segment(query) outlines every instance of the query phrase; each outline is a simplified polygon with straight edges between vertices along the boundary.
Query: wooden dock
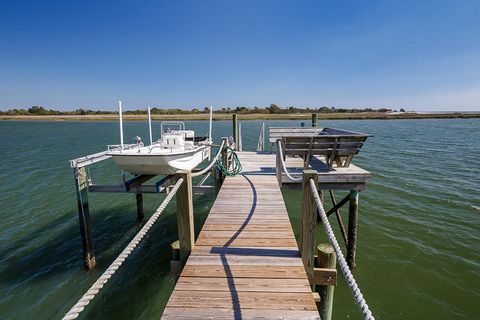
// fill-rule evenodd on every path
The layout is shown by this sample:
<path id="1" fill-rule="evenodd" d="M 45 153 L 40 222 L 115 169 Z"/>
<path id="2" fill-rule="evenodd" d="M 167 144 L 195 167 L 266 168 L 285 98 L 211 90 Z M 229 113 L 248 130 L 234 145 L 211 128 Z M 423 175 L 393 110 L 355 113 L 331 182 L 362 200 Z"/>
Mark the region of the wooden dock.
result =
<path id="1" fill-rule="evenodd" d="M 244 173 L 234 177 L 227 177 L 208 216 L 165 309 L 162 319 L 319 319 L 319 315 L 304 266 L 302 262 L 275 172 L 275 156 L 250 152 L 239 153 Z"/>

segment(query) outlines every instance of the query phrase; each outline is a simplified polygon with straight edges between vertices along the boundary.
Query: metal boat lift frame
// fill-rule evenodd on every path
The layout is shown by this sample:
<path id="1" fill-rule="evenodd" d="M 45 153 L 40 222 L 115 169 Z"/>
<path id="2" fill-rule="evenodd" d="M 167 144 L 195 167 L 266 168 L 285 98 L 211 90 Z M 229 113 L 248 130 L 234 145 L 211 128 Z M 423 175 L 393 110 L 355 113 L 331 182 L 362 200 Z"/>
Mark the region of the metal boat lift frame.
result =
<path id="1" fill-rule="evenodd" d="M 143 202 L 143 193 L 169 193 L 170 189 L 177 179 L 176 175 L 170 175 L 164 176 L 152 184 L 144 184 L 148 181 L 154 179 L 158 175 L 151 175 L 143 174 L 134 176 L 120 184 L 94 184 L 87 168 L 89 166 L 111 158 L 108 152 L 122 147 L 118 146 L 108 146 L 107 150 L 75 159 L 70 160 L 70 165 L 73 170 L 76 190 L 80 230 L 82 242 L 83 256 L 84 266 L 89 269 L 94 268 L 96 264 L 94 252 L 94 248 L 91 227 L 90 211 L 88 197 L 88 193 L 92 192 L 109 193 L 134 193 L 136 198 L 137 212 L 137 220 L 142 221 L 144 217 Z M 192 192 L 195 194 L 209 194 L 215 192 L 215 186 L 202 185 L 210 174 L 214 173 L 216 182 L 218 175 L 214 166 L 211 171 L 207 173 L 204 179 L 197 185 L 192 185 Z M 137 146 L 135 144 L 125 145 L 124 143 L 123 150 Z M 197 170 L 191 171 L 196 172 Z"/>

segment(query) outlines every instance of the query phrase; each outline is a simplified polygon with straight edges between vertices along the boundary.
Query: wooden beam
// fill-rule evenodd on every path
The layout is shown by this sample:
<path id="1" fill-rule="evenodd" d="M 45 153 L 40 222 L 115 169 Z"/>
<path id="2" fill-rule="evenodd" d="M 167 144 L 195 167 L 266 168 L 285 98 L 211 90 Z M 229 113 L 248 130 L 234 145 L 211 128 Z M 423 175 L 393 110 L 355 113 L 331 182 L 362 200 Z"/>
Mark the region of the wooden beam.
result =
<path id="1" fill-rule="evenodd" d="M 348 238 L 346 233 L 344 224 L 339 209 L 338 209 L 336 210 L 335 211 L 336 217 L 338 222 L 343 239 L 346 246 L 348 245 Z M 332 190 L 329 190 L 329 192 L 331 199 L 333 205 L 336 206 L 336 200 L 334 194 Z"/>
<path id="2" fill-rule="evenodd" d="M 315 237 L 315 230 L 317 218 L 317 210 L 314 199 L 311 192 L 310 183 L 310 179 L 313 179 L 316 185 L 318 182 L 318 173 L 313 170 L 303 170 L 302 193 L 302 204 L 301 202 L 302 209 L 300 227 L 301 225 L 300 245 L 301 257 L 308 277 L 311 283 L 314 277 L 314 259 Z"/>
<path id="3" fill-rule="evenodd" d="M 337 270 L 333 268 L 324 268 L 314 267 L 313 270 L 313 277 L 311 282 L 312 284 L 321 285 L 336 285 Z"/>
<path id="4" fill-rule="evenodd" d="M 125 182 L 125 187 L 126 191 L 130 191 L 132 189 L 137 187 L 141 185 L 145 182 L 149 180 L 154 177 L 156 176 L 154 175 L 141 174 L 134 177 Z"/>
<path id="5" fill-rule="evenodd" d="M 88 181 L 86 172 L 85 167 L 75 167 L 73 171 L 74 171 L 75 183 L 76 187 L 78 211 L 79 213 L 79 223 L 82 243 L 84 266 L 90 270 L 96 266 L 96 262 L 94 254 L 94 250 L 90 222 L 90 216 L 88 200 Z"/>
<path id="6" fill-rule="evenodd" d="M 332 208 L 326 213 L 327 217 L 329 216 L 335 212 L 345 204 L 349 201 L 350 201 L 350 194 L 349 194 Z"/>
<path id="7" fill-rule="evenodd" d="M 192 179 L 190 172 L 184 171 L 186 172 L 180 172 L 176 175 L 180 178 L 183 178 L 183 182 L 179 188 L 176 195 L 177 201 L 177 219 L 180 250 L 180 260 L 183 266 L 194 247 L 194 231 L 193 208 Z"/>

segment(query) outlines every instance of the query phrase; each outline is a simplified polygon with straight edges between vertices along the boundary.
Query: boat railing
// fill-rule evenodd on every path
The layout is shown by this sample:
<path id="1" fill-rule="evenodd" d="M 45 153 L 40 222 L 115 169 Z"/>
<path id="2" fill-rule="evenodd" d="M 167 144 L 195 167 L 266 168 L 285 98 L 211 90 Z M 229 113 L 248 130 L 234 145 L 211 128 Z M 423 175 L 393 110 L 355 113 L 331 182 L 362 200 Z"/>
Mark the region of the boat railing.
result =
<path id="1" fill-rule="evenodd" d="M 114 151 L 118 151 L 122 150 L 122 146 L 120 145 L 107 145 L 107 151 L 109 152 Z M 123 150 L 124 150 L 132 149 L 136 147 L 141 147 L 141 145 L 137 144 L 124 144 L 123 146 Z"/>
<path id="2" fill-rule="evenodd" d="M 161 133 L 163 136 L 163 133 L 167 131 L 164 130 L 164 127 L 169 126 L 178 126 L 179 129 L 177 130 L 181 131 L 185 131 L 185 126 L 184 122 L 178 121 L 164 121 L 162 122 L 161 123 Z"/>

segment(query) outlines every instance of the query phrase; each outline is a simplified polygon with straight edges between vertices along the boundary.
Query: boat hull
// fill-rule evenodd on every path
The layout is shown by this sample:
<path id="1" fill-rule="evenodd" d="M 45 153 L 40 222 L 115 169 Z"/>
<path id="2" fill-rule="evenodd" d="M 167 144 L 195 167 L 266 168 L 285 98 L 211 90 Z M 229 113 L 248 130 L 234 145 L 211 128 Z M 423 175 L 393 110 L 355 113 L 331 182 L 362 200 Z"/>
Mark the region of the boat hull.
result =
<path id="1" fill-rule="evenodd" d="M 120 151 L 110 153 L 117 166 L 122 169 L 133 174 L 152 174 L 159 175 L 172 174 L 181 171 L 191 171 L 203 161 L 209 157 L 211 152 L 209 146 L 203 146 L 197 148 L 194 150 L 177 153 L 173 152 L 169 153 L 152 153 L 148 154 L 142 153 L 127 152 L 121 153 Z"/>

